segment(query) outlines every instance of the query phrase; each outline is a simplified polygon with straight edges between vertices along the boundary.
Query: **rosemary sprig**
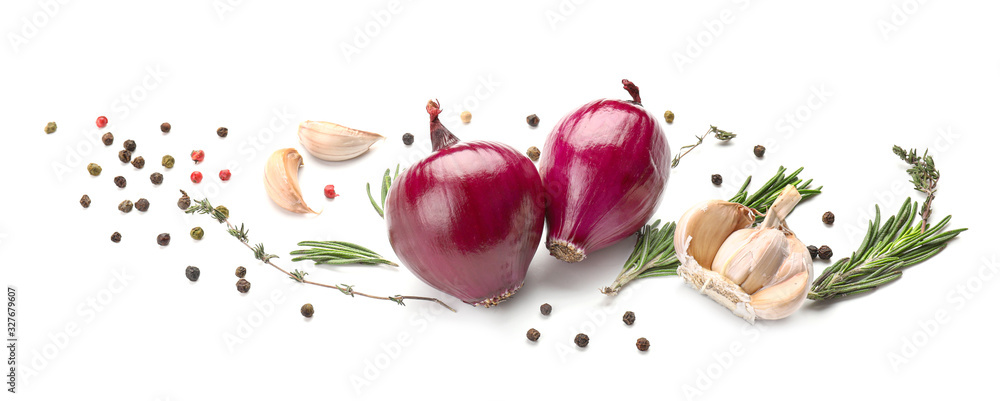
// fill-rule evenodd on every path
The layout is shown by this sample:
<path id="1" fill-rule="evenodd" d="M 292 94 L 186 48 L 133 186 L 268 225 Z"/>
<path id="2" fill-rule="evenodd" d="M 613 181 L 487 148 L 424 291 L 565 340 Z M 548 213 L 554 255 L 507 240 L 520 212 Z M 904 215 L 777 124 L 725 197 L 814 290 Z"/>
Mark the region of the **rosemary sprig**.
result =
<path id="1" fill-rule="evenodd" d="M 384 258 L 380 255 L 366 248 L 352 243 L 337 241 L 303 241 L 298 243 L 298 246 L 311 247 L 311 248 L 291 251 L 291 255 L 295 256 L 292 260 L 293 262 L 298 261 L 309 260 L 314 261 L 316 265 L 326 264 L 331 265 L 357 264 L 372 265 L 381 265 L 397 266 L 399 265 Z"/>
<path id="2" fill-rule="evenodd" d="M 680 153 L 672 159 L 671 167 L 674 168 L 679 164 L 681 158 L 698 146 L 703 142 L 704 138 L 710 134 L 714 134 L 715 138 L 722 141 L 727 141 L 737 136 L 731 132 L 718 129 L 716 126 L 710 126 L 709 130 L 701 136 L 695 136 L 698 141 L 694 144 L 684 146 L 680 148 Z"/>
<path id="3" fill-rule="evenodd" d="M 241 224 L 239 230 L 230 222 L 226 214 L 213 207 L 207 199 L 194 200 L 192 205 L 184 212 L 190 214 L 206 214 L 227 225 L 229 234 L 238 239 L 245 246 L 253 252 L 254 257 L 284 273 L 287 277 L 304 284 L 309 284 L 338 290 L 343 294 L 352 296 L 356 295 L 373 299 L 392 301 L 400 305 L 405 305 L 403 300 L 417 300 L 434 302 L 454 312 L 457 311 L 435 297 L 407 296 L 399 295 L 383 297 L 355 291 L 351 285 L 342 284 L 338 285 L 332 285 L 306 280 L 304 276 L 308 273 L 297 270 L 290 272 L 280 267 L 270 260 L 279 256 L 266 253 L 263 244 L 258 244 L 254 246 L 249 245 L 248 230 Z"/>
<path id="4" fill-rule="evenodd" d="M 601 289 L 602 294 L 615 295 L 626 285 L 633 280 L 649 277 L 674 276 L 680 264 L 673 245 L 676 223 L 668 223 L 662 228 L 658 228 L 660 220 L 641 228 L 633 251 L 623 268 L 611 286 Z M 737 193 L 728 201 L 742 204 L 758 212 L 758 219 L 762 219 L 765 212 L 775 200 L 785 186 L 795 185 L 804 200 L 820 194 L 823 187 L 809 189 L 812 181 L 799 179 L 798 175 L 804 168 L 799 169 L 786 176 L 784 167 L 779 167 L 777 173 L 758 190 L 752 194 L 746 191 L 753 177 L 748 177 Z"/>
<path id="5" fill-rule="evenodd" d="M 952 216 L 947 216 L 934 226 L 926 230 L 921 229 L 922 223 L 918 225 L 913 223 L 917 213 L 917 203 L 908 198 L 903 204 L 898 213 L 882 223 L 879 209 L 876 204 L 876 218 L 869 224 L 867 233 L 857 251 L 848 258 L 844 258 L 829 266 L 813 283 L 807 298 L 815 300 L 827 300 L 872 291 L 885 284 L 901 278 L 903 269 L 924 261 L 941 252 L 947 246 L 947 242 L 956 237 L 967 228 L 963 228 L 942 232 Z"/>
<path id="6" fill-rule="evenodd" d="M 399 164 L 397 164 L 396 170 L 394 175 L 390 176 L 391 170 L 387 168 L 382 178 L 381 193 L 381 206 L 376 201 L 371 193 L 370 183 L 366 183 L 366 190 L 372 205 L 375 209 L 379 216 L 384 218 L 384 211 L 385 203 L 389 188 L 391 187 L 392 180 L 399 176 Z"/>
<path id="7" fill-rule="evenodd" d="M 952 216 L 947 216 L 934 226 L 928 228 L 928 218 L 930 214 L 930 205 L 936 193 L 936 186 L 941 173 L 936 168 L 932 157 L 925 151 L 923 157 L 918 157 L 915 149 L 906 152 L 898 146 L 893 146 L 893 152 L 912 167 L 907 170 L 915 189 L 925 194 L 926 198 L 919 212 L 921 221 L 919 225 L 913 223 L 918 214 L 917 203 L 908 198 L 897 213 L 882 224 L 879 208 L 876 204 L 876 217 L 869 224 L 867 233 L 857 251 L 848 258 L 841 259 L 826 269 L 813 283 L 808 298 L 815 300 L 828 300 L 873 291 L 880 286 L 900 278 L 903 269 L 924 261 L 943 251 L 949 241 L 968 229 L 964 228 L 947 231 L 943 231 Z"/>
<path id="8" fill-rule="evenodd" d="M 921 226 L 921 231 L 925 231 L 928 224 L 929 218 L 931 211 L 931 204 L 936 195 L 937 187 L 937 183 L 940 177 L 940 171 L 936 169 L 933 158 L 925 151 L 922 157 L 918 156 L 916 149 L 912 149 L 908 152 L 898 146 L 893 146 L 893 152 L 905 162 L 912 166 L 906 171 L 910 176 L 915 190 L 923 192 L 926 196 L 920 212 L 922 221 Z"/>

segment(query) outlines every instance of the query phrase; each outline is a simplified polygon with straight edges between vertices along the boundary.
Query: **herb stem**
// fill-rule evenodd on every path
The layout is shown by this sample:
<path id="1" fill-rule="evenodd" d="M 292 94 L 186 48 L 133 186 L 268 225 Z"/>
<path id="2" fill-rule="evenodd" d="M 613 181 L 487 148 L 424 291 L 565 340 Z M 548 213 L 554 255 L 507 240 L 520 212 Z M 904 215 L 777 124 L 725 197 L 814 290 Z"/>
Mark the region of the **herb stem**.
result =
<path id="1" fill-rule="evenodd" d="M 346 295 L 354 296 L 356 295 L 372 299 L 392 301 L 400 305 L 405 305 L 404 300 L 414 300 L 435 302 L 453 312 L 458 312 L 442 301 L 436 298 L 417 296 L 400 295 L 390 296 L 378 296 L 354 290 L 352 285 L 343 284 L 337 285 L 325 284 L 304 279 L 306 273 L 298 271 L 289 272 L 271 261 L 272 258 L 277 258 L 277 256 L 264 253 L 263 244 L 251 246 L 248 241 L 248 231 L 242 226 L 238 229 L 229 221 L 227 217 L 212 206 L 207 199 L 196 200 L 185 212 L 191 214 L 208 214 L 220 222 L 228 225 L 228 232 L 254 253 L 256 258 L 278 270 L 290 278 L 301 283 L 335 289 Z"/>

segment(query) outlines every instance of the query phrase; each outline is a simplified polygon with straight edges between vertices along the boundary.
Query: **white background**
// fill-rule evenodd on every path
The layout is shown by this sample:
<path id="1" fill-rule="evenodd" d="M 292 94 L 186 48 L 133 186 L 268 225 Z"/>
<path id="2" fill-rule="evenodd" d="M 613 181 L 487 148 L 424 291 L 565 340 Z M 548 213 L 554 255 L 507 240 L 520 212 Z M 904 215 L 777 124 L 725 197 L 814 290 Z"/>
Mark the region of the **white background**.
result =
<path id="1" fill-rule="evenodd" d="M 881 395 L 961 398 L 994 391 L 997 287 L 986 261 L 996 261 L 993 160 L 1000 75 L 995 2 L 852 1 L 823 3 L 786 1 L 630 2 L 518 1 L 486 6 L 474 1 L 403 2 L 390 9 L 387 2 L 277 2 L 218 0 L 199 2 L 5 2 L 0 8 L 0 113 L 3 117 L 0 210 L 0 282 L 19 287 L 19 392 L 22 399 L 98 398 L 139 400 L 238 399 L 535 399 L 592 399 L 611 396 L 709 399 L 769 395 L 818 399 Z M 638 83 L 646 107 L 657 116 L 670 108 L 678 118 L 666 131 L 674 152 L 713 124 L 739 134 L 729 145 L 709 139 L 673 170 L 657 216 L 671 222 L 697 200 L 729 197 L 749 173 L 761 183 L 783 164 L 824 186 L 824 194 L 801 205 L 788 221 L 806 243 L 831 245 L 837 257 L 849 256 L 877 203 L 890 215 L 913 191 L 890 146 L 930 148 L 943 174 L 933 220 L 954 214 L 952 228 L 970 228 L 941 255 L 906 272 L 903 279 L 868 296 L 823 306 L 808 305 L 787 320 L 749 325 L 673 278 L 642 280 L 614 299 L 596 292 L 614 279 L 633 244 L 628 239 L 573 266 L 554 260 L 540 247 L 518 296 L 494 309 L 472 308 L 426 286 L 404 269 L 314 266 L 287 260 L 297 240 L 348 239 L 393 257 L 383 226 L 362 189 L 388 166 L 407 165 L 429 154 L 425 102 L 438 97 L 449 108 L 445 122 L 462 140 L 497 139 L 521 150 L 541 144 L 560 116 L 597 97 L 626 98 L 622 77 Z M 295 125 L 307 119 L 332 121 L 389 137 L 370 153 L 349 162 L 329 163 L 306 156 L 300 179 L 309 204 L 324 211 L 315 217 L 287 214 L 267 198 L 262 185 L 262 165 L 272 150 L 298 146 Z M 306 270 L 315 281 L 353 284 L 361 292 L 439 296 L 460 310 L 455 314 L 416 300 L 403 307 L 296 284 L 254 258 L 206 216 L 185 216 L 175 207 L 179 187 L 227 206 L 286 268 Z M 134 139 L 147 167 L 139 172 L 115 159 L 124 139 Z M 205 149 L 204 182 L 193 186 L 186 177 L 196 168 L 185 156 L 193 149 Z M 179 160 L 158 188 L 147 181 L 167 152 Z M 123 215 L 115 209 L 121 199 L 149 198 L 150 212 Z M 234 289 L 236 265 L 246 265 L 253 290 L 243 296 Z M 592 345 L 581 351 L 571 341 L 579 331 L 588 331 Z M 192 284 L 183 275 L 188 264 L 201 267 L 201 280 Z M 316 317 L 305 321 L 297 310 L 306 301 L 315 305 Z M 321 196 L 325 184 L 334 184 L 342 196 L 331 202 Z M 92 145 L 104 131 L 116 134 L 114 146 Z M 171 246 L 160 248 L 154 241 L 160 231 L 174 234 Z M 633 343 L 642 335 L 653 343 L 648 353 L 638 353 Z M 624 310 L 636 311 L 637 322 L 629 328 L 619 321 Z M 839 218 L 832 227 L 820 224 L 820 215 L 830 209 Z M 529 343 L 523 334 L 532 326 L 543 333 L 538 343 Z M 536 112 L 542 119 L 538 129 L 528 128 L 523 117 Z M 763 160 L 754 158 L 750 149 L 759 142 L 769 148 Z M 473 111 L 472 124 L 456 123 L 460 108 Z M 208 234 L 196 242 L 186 232 L 199 224 Z M 99 178 L 85 172 L 90 161 L 105 167 Z M 221 184 L 215 174 L 228 166 L 233 180 Z M 417 144 L 404 148 L 399 137 L 414 132 Z M 130 181 L 123 191 L 111 184 L 119 173 Z M 98 115 L 112 119 L 107 130 L 93 126 Z M 94 199 L 88 210 L 76 204 L 84 192 Z M 48 120 L 60 124 L 52 136 L 42 133 Z M 554 306 L 551 317 L 537 313 L 544 301 Z M 712 173 L 723 174 L 724 186 L 710 185 Z M 162 121 L 174 124 L 169 136 L 158 132 Z M 217 126 L 229 127 L 228 139 L 215 136 Z M 119 245 L 108 240 L 115 230 L 125 237 Z"/>

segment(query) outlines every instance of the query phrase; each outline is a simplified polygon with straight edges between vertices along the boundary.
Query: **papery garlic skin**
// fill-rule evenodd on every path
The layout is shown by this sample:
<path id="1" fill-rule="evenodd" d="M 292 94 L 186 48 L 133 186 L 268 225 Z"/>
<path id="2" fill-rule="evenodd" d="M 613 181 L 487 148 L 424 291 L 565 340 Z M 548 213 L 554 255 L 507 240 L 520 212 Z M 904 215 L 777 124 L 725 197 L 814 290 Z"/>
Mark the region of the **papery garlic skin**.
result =
<path id="1" fill-rule="evenodd" d="M 807 295 L 809 283 L 812 277 L 812 266 L 808 251 L 785 224 L 784 219 L 802 197 L 794 186 L 788 185 L 775 201 L 760 225 L 752 228 L 741 227 L 733 222 L 746 220 L 733 219 L 735 209 L 730 202 L 716 201 L 703 202 L 688 210 L 677 225 L 674 242 L 680 264 L 678 273 L 688 284 L 751 323 L 758 319 L 778 319 L 786 317 L 799 308 Z M 755 220 L 754 214 L 749 214 L 747 227 Z M 808 260 L 802 258 L 803 250 Z"/>
<path id="2" fill-rule="evenodd" d="M 295 213 L 307 213 L 320 214 L 306 205 L 298 182 L 298 168 L 303 164 L 301 155 L 293 148 L 275 150 L 266 162 L 264 178 L 265 189 L 270 198 L 281 207 Z"/>
<path id="3" fill-rule="evenodd" d="M 334 123 L 318 121 L 305 121 L 298 126 L 298 136 L 300 142 L 311 155 L 326 161 L 341 161 L 351 159 L 365 153 L 377 142 L 386 138 L 382 135 L 350 128 Z"/>

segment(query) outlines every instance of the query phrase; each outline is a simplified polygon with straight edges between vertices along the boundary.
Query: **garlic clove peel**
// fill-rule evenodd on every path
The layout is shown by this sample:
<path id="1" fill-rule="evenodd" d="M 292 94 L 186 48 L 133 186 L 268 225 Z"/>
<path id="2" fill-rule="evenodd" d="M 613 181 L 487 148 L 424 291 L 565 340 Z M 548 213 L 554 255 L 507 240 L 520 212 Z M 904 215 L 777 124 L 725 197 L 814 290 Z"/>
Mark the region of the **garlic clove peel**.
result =
<path id="1" fill-rule="evenodd" d="M 711 267 L 720 247 L 732 232 L 750 227 L 756 219 L 752 210 L 741 204 L 716 200 L 710 200 L 698 204 L 687 211 L 677 223 L 674 240 L 679 260 L 683 263 L 690 258 L 695 260 L 699 265 Z"/>
<path id="2" fill-rule="evenodd" d="M 299 141 L 309 153 L 318 158 L 327 161 L 342 161 L 357 157 L 366 152 L 377 142 L 385 139 L 385 137 L 375 133 L 354 129 L 330 122 L 314 121 L 301 122 L 298 128 Z"/>
<path id="3" fill-rule="evenodd" d="M 320 214 L 307 206 L 303 198 L 298 179 L 298 168 L 303 165 L 301 155 L 293 148 L 275 150 L 266 162 L 264 180 L 266 192 L 273 201 L 286 210 L 297 213 L 307 213 Z"/>

